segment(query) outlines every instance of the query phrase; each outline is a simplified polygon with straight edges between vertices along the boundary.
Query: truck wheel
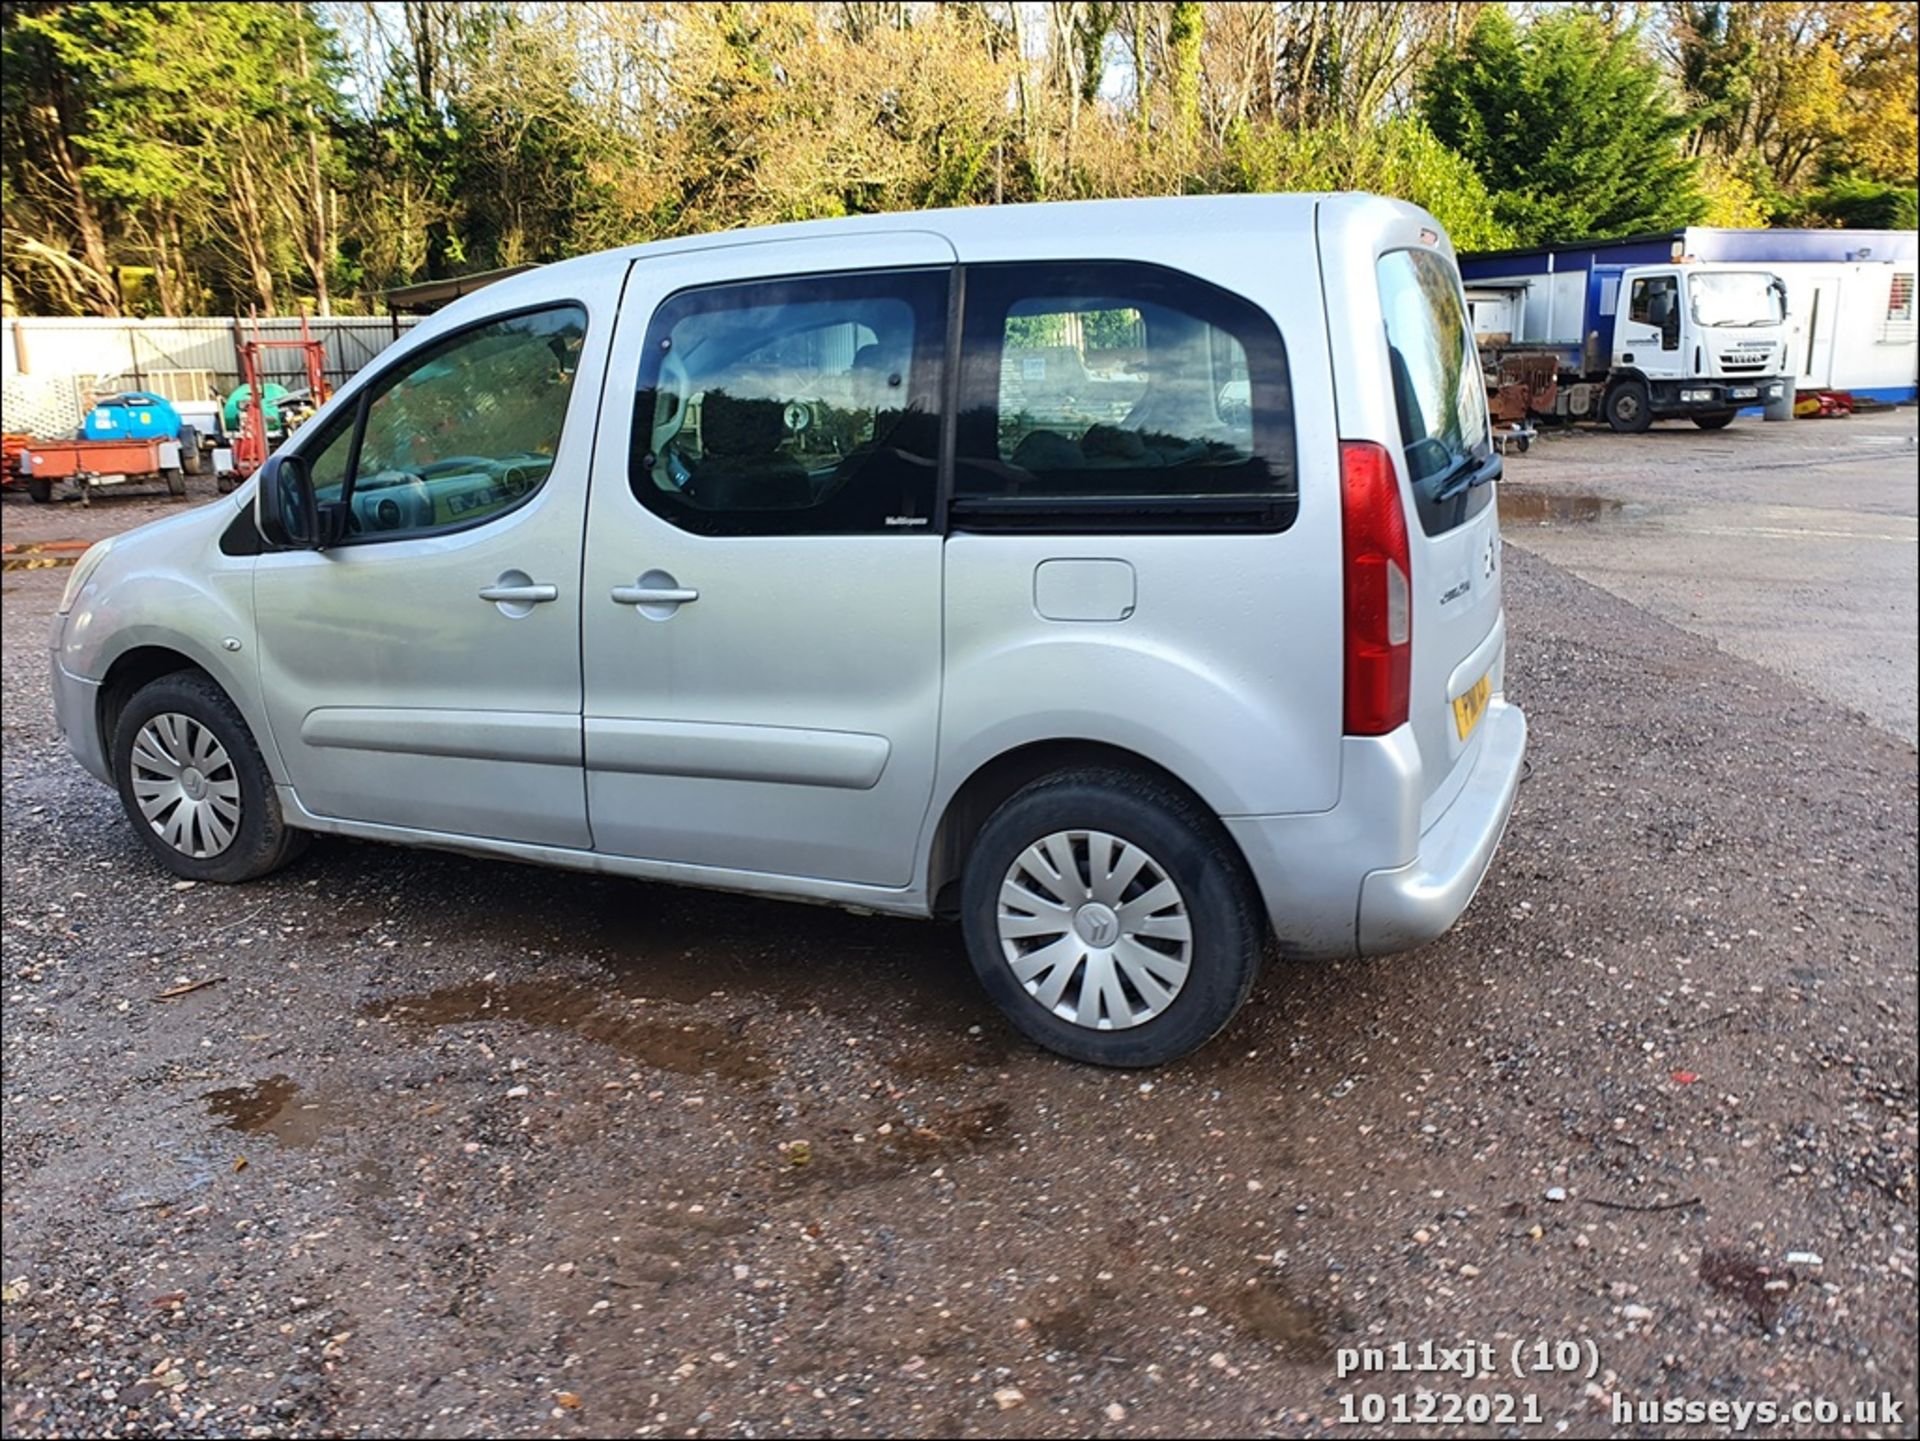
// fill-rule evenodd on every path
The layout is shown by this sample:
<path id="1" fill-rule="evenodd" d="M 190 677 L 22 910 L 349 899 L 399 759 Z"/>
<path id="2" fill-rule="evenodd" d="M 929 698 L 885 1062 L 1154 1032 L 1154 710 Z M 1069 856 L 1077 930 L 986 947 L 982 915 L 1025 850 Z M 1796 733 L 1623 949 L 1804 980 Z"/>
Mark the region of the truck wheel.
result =
<path id="1" fill-rule="evenodd" d="M 31 500 L 36 503 L 48 503 L 52 500 L 53 490 L 53 482 L 51 478 L 43 477 L 29 477 L 27 484 Z"/>
<path id="2" fill-rule="evenodd" d="M 178 468 L 162 470 L 160 474 L 166 485 L 170 498 L 184 498 L 188 492 L 184 471 Z"/>
<path id="3" fill-rule="evenodd" d="M 1720 430 L 1729 425 L 1736 417 L 1734 409 L 1716 412 L 1695 414 L 1691 417 L 1695 425 L 1704 430 Z"/>
<path id="4" fill-rule="evenodd" d="M 200 475 L 203 471 L 204 463 L 200 436 L 196 428 L 190 425 L 182 425 L 178 438 L 181 448 L 183 472 L 188 475 Z"/>
<path id="5" fill-rule="evenodd" d="M 1608 389 L 1604 403 L 1604 413 L 1608 423 L 1615 432 L 1635 434 L 1645 432 L 1652 422 L 1650 394 L 1646 385 L 1636 380 L 1620 381 Z"/>
<path id="6" fill-rule="evenodd" d="M 1188 1054 L 1224 1027 L 1248 995 L 1264 955 L 1267 927 L 1257 892 L 1219 823 L 1186 794 L 1129 772 L 1089 768 L 1057 774 L 1020 790 L 987 821 L 967 855 L 962 882 L 962 925 L 970 958 L 986 993 L 1027 1037 L 1074 1060 L 1121 1067 L 1154 1065 Z"/>

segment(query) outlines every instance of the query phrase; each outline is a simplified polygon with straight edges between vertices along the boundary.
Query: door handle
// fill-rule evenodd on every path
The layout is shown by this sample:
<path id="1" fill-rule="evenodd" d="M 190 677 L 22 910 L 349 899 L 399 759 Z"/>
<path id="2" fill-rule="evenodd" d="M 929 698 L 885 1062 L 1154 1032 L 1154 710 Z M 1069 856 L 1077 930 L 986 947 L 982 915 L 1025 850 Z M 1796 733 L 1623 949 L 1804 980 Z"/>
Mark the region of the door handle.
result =
<path id="1" fill-rule="evenodd" d="M 558 587 L 552 584 L 535 583 L 527 573 L 516 569 L 510 569 L 500 574 L 493 583 L 482 587 L 478 592 L 479 598 L 496 606 L 501 614 L 510 619 L 519 619 L 529 616 L 536 604 L 555 601 L 558 597 Z"/>
<path id="2" fill-rule="evenodd" d="M 696 589 L 686 588 L 641 586 L 616 586 L 611 592 L 611 597 L 616 604 L 642 606 L 662 605 L 675 606 L 690 603 L 698 599 L 699 593 Z"/>
<path id="3" fill-rule="evenodd" d="M 650 569 L 639 576 L 634 585 L 614 587 L 610 593 L 615 604 L 635 606 L 643 617 L 656 622 L 670 619 L 678 613 L 679 607 L 697 600 L 699 596 L 698 590 L 682 586 L 671 573 L 658 569 Z"/>
<path id="4" fill-rule="evenodd" d="M 500 604 L 530 604 L 556 601 L 558 597 L 558 589 L 555 584 L 529 583 L 516 584 L 495 584 L 481 588 L 477 595 L 484 601 Z"/>

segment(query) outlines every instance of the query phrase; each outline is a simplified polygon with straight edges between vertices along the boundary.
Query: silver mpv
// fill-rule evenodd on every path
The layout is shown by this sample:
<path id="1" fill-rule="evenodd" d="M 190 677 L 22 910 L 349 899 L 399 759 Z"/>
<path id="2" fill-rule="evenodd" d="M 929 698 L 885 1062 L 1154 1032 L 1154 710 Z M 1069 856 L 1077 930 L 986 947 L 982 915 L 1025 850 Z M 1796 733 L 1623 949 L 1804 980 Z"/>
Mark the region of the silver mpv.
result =
<path id="1" fill-rule="evenodd" d="M 500 281 L 426 320 L 357 376 L 234 497 L 100 543 L 75 567 L 50 637 L 58 722 L 85 769 L 117 787 L 142 841 L 178 876 L 240 882 L 280 867 L 314 831 L 960 921 L 973 967 L 1013 1023 L 1041 1044 L 1085 1061 L 1138 1066 L 1185 1054 L 1222 1028 L 1248 993 L 1270 938 L 1289 955 L 1344 956 L 1402 951 L 1445 932 L 1471 899 L 1502 834 L 1520 773 L 1526 723 L 1505 699 L 1496 454 L 1450 243 L 1426 212 L 1377 197 L 1292 195 L 1121 201 L 878 216 L 678 240 L 581 258 Z"/>

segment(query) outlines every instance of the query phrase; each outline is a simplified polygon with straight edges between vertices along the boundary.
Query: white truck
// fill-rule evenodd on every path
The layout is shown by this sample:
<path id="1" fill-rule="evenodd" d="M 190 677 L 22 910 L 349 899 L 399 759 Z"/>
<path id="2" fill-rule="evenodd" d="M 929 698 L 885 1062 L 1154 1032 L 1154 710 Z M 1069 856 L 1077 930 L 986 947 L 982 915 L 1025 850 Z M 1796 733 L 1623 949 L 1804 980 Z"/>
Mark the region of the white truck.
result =
<path id="1" fill-rule="evenodd" d="M 1741 409 L 1790 401 L 1794 371 L 1787 354 L 1786 289 L 1780 277 L 1758 265 L 1682 261 L 1632 266 L 1593 264 L 1586 270 L 1578 341 L 1511 343 L 1523 330 L 1524 307 L 1539 303 L 1527 281 L 1468 281 L 1466 289 L 1478 343 L 1491 372 L 1517 357 L 1552 354 L 1557 360 L 1557 385 L 1536 394 L 1535 412 L 1569 418 L 1603 418 L 1615 431 L 1641 433 L 1656 419 L 1688 417 L 1704 430 L 1725 427 Z M 1549 332 L 1568 333 L 1567 316 L 1560 316 Z"/>

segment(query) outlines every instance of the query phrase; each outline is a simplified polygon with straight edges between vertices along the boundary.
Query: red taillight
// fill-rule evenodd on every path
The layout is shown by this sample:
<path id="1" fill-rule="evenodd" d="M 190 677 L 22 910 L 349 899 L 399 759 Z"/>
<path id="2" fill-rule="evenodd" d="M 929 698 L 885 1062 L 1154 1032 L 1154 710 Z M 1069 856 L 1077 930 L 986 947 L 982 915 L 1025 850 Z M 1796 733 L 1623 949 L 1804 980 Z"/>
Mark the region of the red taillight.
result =
<path id="1" fill-rule="evenodd" d="M 1410 556 L 1407 524 L 1392 456 L 1383 446 L 1369 442 L 1343 442 L 1341 478 L 1345 609 L 1344 642 L 1345 655 L 1344 730 L 1351 735 L 1383 735 L 1406 723 L 1409 710 L 1411 642 Z"/>

